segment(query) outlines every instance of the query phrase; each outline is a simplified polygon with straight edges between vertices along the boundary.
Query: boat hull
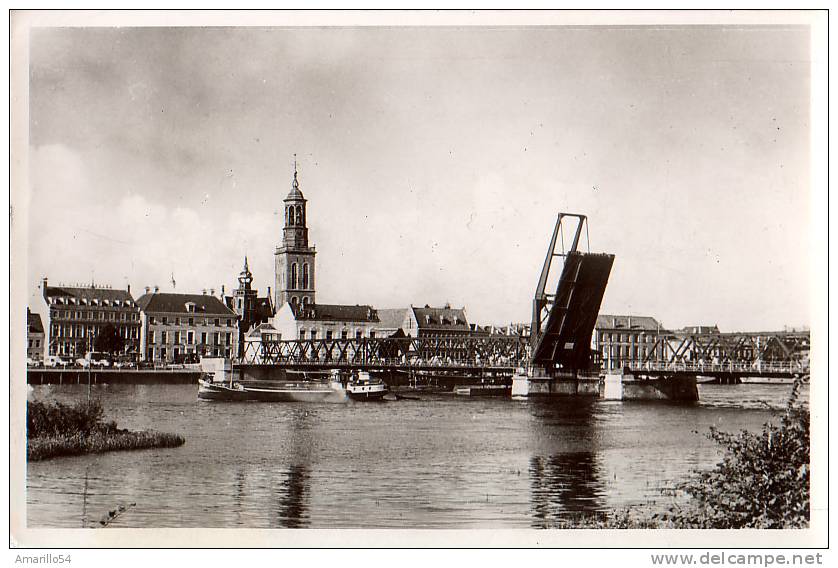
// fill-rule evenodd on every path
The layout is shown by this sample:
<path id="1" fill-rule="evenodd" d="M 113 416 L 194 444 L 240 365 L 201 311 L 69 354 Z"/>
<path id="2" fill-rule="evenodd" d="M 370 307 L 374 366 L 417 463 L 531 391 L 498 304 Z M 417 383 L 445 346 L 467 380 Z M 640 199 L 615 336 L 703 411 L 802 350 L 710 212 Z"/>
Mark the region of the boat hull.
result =
<path id="1" fill-rule="evenodd" d="M 293 387 L 285 388 L 280 385 L 272 388 L 264 387 L 232 386 L 201 382 L 198 393 L 198 398 L 202 400 L 236 402 L 252 401 L 265 402 L 317 402 L 340 403 L 346 402 L 346 392 L 342 389 L 328 387 L 318 388 L 297 388 Z"/>
<path id="2" fill-rule="evenodd" d="M 358 401 L 367 401 L 382 400 L 390 391 L 386 388 L 372 391 L 354 392 L 350 390 L 347 391 L 347 395 L 350 399 Z"/>

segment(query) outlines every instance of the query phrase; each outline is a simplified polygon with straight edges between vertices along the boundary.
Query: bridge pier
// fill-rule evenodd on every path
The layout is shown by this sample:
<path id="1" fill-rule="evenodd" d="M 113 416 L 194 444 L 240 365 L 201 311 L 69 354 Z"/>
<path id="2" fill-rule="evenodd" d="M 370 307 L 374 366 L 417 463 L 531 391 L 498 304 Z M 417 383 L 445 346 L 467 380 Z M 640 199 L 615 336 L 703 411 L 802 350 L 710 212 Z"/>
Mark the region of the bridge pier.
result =
<path id="1" fill-rule="evenodd" d="M 604 399 L 613 400 L 660 400 L 690 402 L 694 402 L 699 400 L 695 375 L 679 374 L 674 374 L 670 376 L 651 377 L 619 372 L 608 372 L 604 377 L 601 384 L 600 396 Z"/>
<path id="2" fill-rule="evenodd" d="M 552 371 L 536 365 L 526 370 L 520 369 L 513 375 L 511 396 L 599 396 L 599 377 L 582 375 L 575 371 Z"/>

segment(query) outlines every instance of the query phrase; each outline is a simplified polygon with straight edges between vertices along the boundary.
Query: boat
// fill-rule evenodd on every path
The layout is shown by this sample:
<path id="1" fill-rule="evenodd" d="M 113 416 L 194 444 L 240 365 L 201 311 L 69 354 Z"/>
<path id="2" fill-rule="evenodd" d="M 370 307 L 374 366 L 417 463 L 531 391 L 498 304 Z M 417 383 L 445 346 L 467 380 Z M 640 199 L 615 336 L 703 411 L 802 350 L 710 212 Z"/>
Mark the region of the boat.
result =
<path id="1" fill-rule="evenodd" d="M 488 384 L 484 385 L 476 385 L 456 386 L 453 391 L 455 395 L 466 396 L 511 396 L 511 386 L 505 385 L 495 385 Z"/>
<path id="2" fill-rule="evenodd" d="M 384 396 L 388 394 L 389 390 L 388 386 L 379 378 L 372 378 L 368 372 L 360 371 L 357 375 L 350 378 L 346 386 L 346 392 L 349 398 L 356 400 L 370 401 L 375 400 L 382 400 Z"/>
<path id="3" fill-rule="evenodd" d="M 218 376 L 205 372 L 199 380 L 198 398 L 202 400 L 223 401 L 299 402 L 346 402 L 346 391 L 340 382 L 304 373 L 297 379 L 287 379 L 289 373 L 284 373 L 282 379 L 272 380 L 234 380 L 234 373 L 229 373 L 229 380 L 218 380 Z M 224 379 L 228 378 L 226 373 L 219 373 Z"/>

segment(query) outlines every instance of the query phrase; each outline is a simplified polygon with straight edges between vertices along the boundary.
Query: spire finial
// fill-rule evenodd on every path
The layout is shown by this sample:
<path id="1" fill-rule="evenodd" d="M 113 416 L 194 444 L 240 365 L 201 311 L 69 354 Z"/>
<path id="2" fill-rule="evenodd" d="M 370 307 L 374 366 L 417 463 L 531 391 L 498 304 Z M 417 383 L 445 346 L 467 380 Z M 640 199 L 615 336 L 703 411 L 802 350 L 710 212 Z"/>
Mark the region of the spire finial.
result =
<path id="1" fill-rule="evenodd" d="M 245 255 L 244 262 L 244 272 L 248 272 L 249 271 L 248 264 L 248 260 L 247 255 Z"/>
<path id="2" fill-rule="evenodd" d="M 298 189 L 297 170 L 297 162 L 296 153 L 294 153 L 294 172 L 293 187 L 294 189 Z"/>

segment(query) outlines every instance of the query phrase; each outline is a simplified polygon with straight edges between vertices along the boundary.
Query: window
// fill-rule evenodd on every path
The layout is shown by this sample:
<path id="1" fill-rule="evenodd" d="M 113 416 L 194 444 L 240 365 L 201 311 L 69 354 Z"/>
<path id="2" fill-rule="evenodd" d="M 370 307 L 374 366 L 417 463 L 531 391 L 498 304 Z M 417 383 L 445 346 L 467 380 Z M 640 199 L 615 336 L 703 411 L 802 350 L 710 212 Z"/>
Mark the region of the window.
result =
<path id="1" fill-rule="evenodd" d="M 359 329 L 360 330 L 356 330 L 355 337 L 357 339 L 361 339 L 363 334 L 362 335 L 362 331 Z"/>
<path id="2" fill-rule="evenodd" d="M 347 339 L 348 337 L 348 332 L 345 328 L 341 333 L 341 339 Z"/>
<path id="3" fill-rule="evenodd" d="M 310 333 L 312 341 L 313 340 L 315 340 L 317 336 L 317 331 L 314 329 L 312 329 Z"/>
<path id="4" fill-rule="evenodd" d="M 219 318 L 215 318 L 214 321 L 214 325 L 217 327 L 221 326 L 220 325 L 220 320 Z"/>
<path id="5" fill-rule="evenodd" d="M 302 273 L 302 289 L 309 289 L 309 267 L 308 263 L 304 263 Z"/>
<path id="6" fill-rule="evenodd" d="M 221 336 L 220 332 L 215 332 L 214 335 L 214 342 L 216 345 L 220 345 L 221 344 L 220 337 Z"/>
<path id="7" fill-rule="evenodd" d="M 188 325 L 191 326 L 189 327 L 194 326 L 194 318 L 190 317 L 189 319 L 188 317 Z"/>
<path id="8" fill-rule="evenodd" d="M 126 321 L 126 315 L 125 313 L 121 313 L 120 316 L 120 321 Z"/>
<path id="9" fill-rule="evenodd" d="M 154 316 L 149 316 L 149 322 L 150 324 L 154 324 L 156 323 L 155 318 Z"/>
<path id="10" fill-rule="evenodd" d="M 333 334 L 332 330 L 327 330 L 326 333 L 326 340 L 330 340 L 333 338 Z"/>
<path id="11" fill-rule="evenodd" d="M 201 344 L 206 344 L 207 342 L 207 332 L 201 332 L 201 340 L 200 338 Z"/>
<path id="12" fill-rule="evenodd" d="M 181 342 L 181 332 L 179 331 L 175 331 L 174 334 L 174 343 L 176 344 L 180 344 Z"/>
<path id="13" fill-rule="evenodd" d="M 162 323 L 165 325 L 169 324 L 168 323 L 168 318 L 167 316 L 163 316 L 162 319 Z"/>
<path id="14" fill-rule="evenodd" d="M 371 338 L 375 338 L 376 336 L 376 332 L 374 331 L 370 331 L 369 333 L 369 337 Z"/>
<path id="15" fill-rule="evenodd" d="M 225 332 L 225 344 L 230 345 L 231 345 L 231 333 L 227 332 L 226 334 Z"/>
<path id="16" fill-rule="evenodd" d="M 300 340 L 304 340 L 306 337 L 306 332 L 304 329 L 300 329 L 299 332 L 299 338 Z"/>
<path id="17" fill-rule="evenodd" d="M 295 296 L 294 295 L 291 299 L 291 304 L 295 306 L 298 302 L 298 298 Z"/>
<path id="18" fill-rule="evenodd" d="M 292 263 L 291 270 L 291 284 L 290 288 L 292 289 L 296 289 L 297 287 L 297 282 L 298 270 L 297 263 Z"/>
<path id="19" fill-rule="evenodd" d="M 166 331 L 162 331 L 161 334 L 161 343 L 164 344 L 168 343 L 168 337 L 169 333 Z M 162 353 L 165 353 L 165 350 L 162 350 Z"/>
<path id="20" fill-rule="evenodd" d="M 155 342 L 155 332 L 153 331 L 149 331 L 148 334 L 148 343 L 150 344 L 154 344 Z"/>
<path id="21" fill-rule="evenodd" d="M 191 345 L 194 344 L 194 332 L 190 330 L 190 331 L 187 332 L 187 344 Z"/>
<path id="22" fill-rule="evenodd" d="M 178 325 L 178 327 L 181 323 L 181 318 L 177 317 L 176 319 L 175 317 L 175 325 Z"/>

